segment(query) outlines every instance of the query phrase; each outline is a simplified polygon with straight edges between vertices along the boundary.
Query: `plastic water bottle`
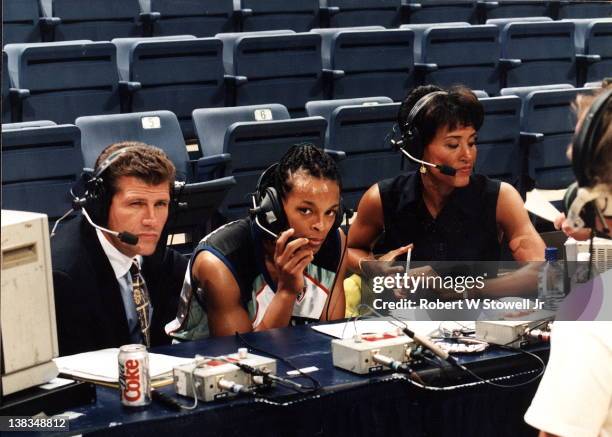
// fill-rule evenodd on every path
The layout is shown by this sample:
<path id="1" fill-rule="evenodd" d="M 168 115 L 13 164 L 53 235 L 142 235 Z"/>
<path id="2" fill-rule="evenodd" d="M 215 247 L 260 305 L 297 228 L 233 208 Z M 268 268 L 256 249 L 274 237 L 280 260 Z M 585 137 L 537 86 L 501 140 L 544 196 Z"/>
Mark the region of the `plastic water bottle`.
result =
<path id="1" fill-rule="evenodd" d="M 565 296 L 564 289 L 563 267 L 558 260 L 558 249 L 554 247 L 549 247 L 545 249 L 545 262 L 539 274 L 538 281 L 538 297 L 544 304 L 543 309 L 552 311 L 556 311 L 563 300 Z"/>

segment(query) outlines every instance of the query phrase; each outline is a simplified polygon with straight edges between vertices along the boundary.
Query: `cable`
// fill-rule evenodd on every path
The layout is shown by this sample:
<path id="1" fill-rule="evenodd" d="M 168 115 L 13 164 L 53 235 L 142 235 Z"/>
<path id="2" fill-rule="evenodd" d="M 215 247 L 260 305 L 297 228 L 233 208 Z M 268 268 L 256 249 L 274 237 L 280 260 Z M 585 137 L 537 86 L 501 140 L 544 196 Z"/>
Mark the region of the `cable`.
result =
<path id="1" fill-rule="evenodd" d="M 55 221 L 54 225 L 51 231 L 50 238 L 54 237 L 56 233 L 56 230 L 60 222 L 62 221 L 72 213 L 75 211 L 73 210 L 75 209 L 71 208 L 65 214 Z"/>
<path id="2" fill-rule="evenodd" d="M 332 283 L 329 296 L 329 300 L 328 304 L 326 308 L 326 321 L 329 321 L 329 308 L 331 305 L 333 295 L 339 274 L 342 268 L 342 264 L 348 247 L 348 239 L 349 219 L 349 215 L 352 216 L 352 212 L 349 208 L 345 214 L 345 225 L 347 228 L 347 234 L 346 232 L 344 247 L 342 251 L 336 274 Z"/>
<path id="3" fill-rule="evenodd" d="M 300 389 L 295 389 L 301 393 L 308 393 L 312 392 L 317 391 L 322 387 L 319 381 L 310 375 L 303 372 L 287 359 L 279 356 L 270 352 L 254 346 L 247 341 L 240 333 L 236 332 L 235 334 L 236 338 L 244 344 L 248 348 L 252 350 L 272 357 L 284 363 L 288 367 L 296 371 L 303 377 L 310 380 L 314 384 L 310 387 L 303 388 L 304 386 Z"/>
<path id="4" fill-rule="evenodd" d="M 505 345 L 500 345 L 500 347 L 506 348 L 515 351 L 520 351 L 537 359 L 541 365 L 541 371 L 533 378 L 528 381 L 519 384 L 511 385 L 496 384 L 491 380 L 484 379 L 466 367 L 445 351 L 443 351 L 436 345 L 427 339 L 415 333 L 409 329 L 406 323 L 393 316 L 390 316 L 406 326 L 402 330 L 411 338 L 420 343 L 440 358 L 448 362 L 452 365 L 466 372 L 479 381 L 500 388 L 514 388 L 529 384 L 542 376 L 546 368 L 544 361 L 536 355 L 527 351 L 520 349 L 511 348 Z M 382 316 L 378 311 L 366 304 L 362 304 L 357 307 L 365 306 L 372 312 L 380 316 Z M 534 329 L 540 325 L 535 325 L 533 329 Z"/>
<path id="5" fill-rule="evenodd" d="M 591 279 L 593 263 L 594 247 L 595 227 L 594 225 L 591 229 L 590 243 L 589 246 L 589 260 L 588 269 L 587 280 Z"/>

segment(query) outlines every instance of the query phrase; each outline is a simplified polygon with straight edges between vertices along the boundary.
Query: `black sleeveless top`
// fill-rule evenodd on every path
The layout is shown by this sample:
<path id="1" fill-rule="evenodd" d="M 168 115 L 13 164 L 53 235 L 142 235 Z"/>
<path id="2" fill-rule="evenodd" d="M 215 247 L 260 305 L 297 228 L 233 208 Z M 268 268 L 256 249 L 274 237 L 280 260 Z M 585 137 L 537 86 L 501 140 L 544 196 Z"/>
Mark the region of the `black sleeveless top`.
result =
<path id="1" fill-rule="evenodd" d="M 434 220 L 429 212 L 422 197 L 422 182 L 419 172 L 398 175 L 378 183 L 383 208 L 384 222 L 384 234 L 374 249 L 375 254 L 382 254 L 410 243 L 415 244 L 410 259 L 417 261 L 496 261 L 500 259 L 500 244 L 498 240 L 496 217 L 496 208 L 500 185 L 499 181 L 490 179 L 482 175 L 472 175 L 467 186 L 454 189 L 443 208 Z"/>

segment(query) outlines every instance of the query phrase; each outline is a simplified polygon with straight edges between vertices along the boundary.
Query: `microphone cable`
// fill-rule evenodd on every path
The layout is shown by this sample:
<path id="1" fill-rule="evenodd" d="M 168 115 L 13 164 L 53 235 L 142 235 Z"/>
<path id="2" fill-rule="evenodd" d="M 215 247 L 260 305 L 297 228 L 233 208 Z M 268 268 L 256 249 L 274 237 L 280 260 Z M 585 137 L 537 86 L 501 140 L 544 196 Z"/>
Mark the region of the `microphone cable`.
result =
<path id="1" fill-rule="evenodd" d="M 297 372 L 302 377 L 311 381 L 312 385 L 310 386 L 306 386 L 296 383 L 291 384 L 291 388 L 300 393 L 305 394 L 316 392 L 321 388 L 321 384 L 317 379 L 306 373 L 305 373 L 286 358 L 280 356 L 265 350 L 254 346 L 245 339 L 243 335 L 238 332 L 235 332 L 236 338 L 249 349 L 274 358 L 284 363 L 288 367 Z"/>

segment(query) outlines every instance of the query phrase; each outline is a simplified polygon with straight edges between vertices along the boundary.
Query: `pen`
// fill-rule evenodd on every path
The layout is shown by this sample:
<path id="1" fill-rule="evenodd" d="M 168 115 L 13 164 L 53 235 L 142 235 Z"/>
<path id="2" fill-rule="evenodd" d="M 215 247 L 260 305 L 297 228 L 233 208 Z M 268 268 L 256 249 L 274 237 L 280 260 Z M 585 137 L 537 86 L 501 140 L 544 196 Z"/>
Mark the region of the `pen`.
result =
<path id="1" fill-rule="evenodd" d="M 406 265 L 405 272 L 408 273 L 410 269 L 411 254 L 412 248 L 410 247 L 407 252 Z"/>

